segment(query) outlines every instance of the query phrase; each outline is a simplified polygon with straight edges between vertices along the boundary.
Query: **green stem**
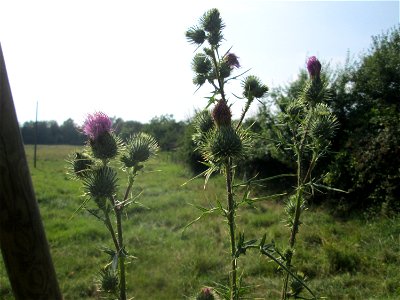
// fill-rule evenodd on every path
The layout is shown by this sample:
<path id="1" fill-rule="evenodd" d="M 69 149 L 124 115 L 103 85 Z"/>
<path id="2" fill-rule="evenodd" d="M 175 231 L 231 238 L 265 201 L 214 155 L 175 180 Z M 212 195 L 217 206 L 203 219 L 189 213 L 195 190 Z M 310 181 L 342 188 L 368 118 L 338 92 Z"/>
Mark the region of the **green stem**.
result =
<path id="1" fill-rule="evenodd" d="M 301 154 L 303 150 L 303 147 L 306 135 L 306 131 L 305 131 L 299 147 L 296 151 L 297 153 L 297 182 L 296 199 L 296 203 L 295 214 L 290 236 L 289 245 L 292 251 L 295 243 L 295 238 L 298 231 L 299 221 L 301 211 L 301 207 L 302 185 L 302 158 Z M 287 272 L 285 277 L 281 295 L 281 300 L 285 300 L 287 295 L 288 286 L 289 278 L 289 273 Z M 286 264 L 287 268 L 290 268 L 291 264 L 292 256 L 291 254 L 287 259 Z M 307 126 L 308 128 L 308 123 Z"/>
<path id="2" fill-rule="evenodd" d="M 218 82 L 219 87 L 219 91 L 221 95 L 221 98 L 225 101 L 226 101 L 225 97 L 224 88 L 224 81 L 220 78 L 219 69 L 218 70 L 219 65 L 215 54 L 217 51 L 213 46 L 212 57 L 213 61 L 217 80 Z"/>
<path id="3" fill-rule="evenodd" d="M 117 224 L 118 236 L 118 240 L 119 246 L 118 253 L 120 272 L 120 300 L 126 300 L 126 289 L 125 268 L 125 257 L 123 241 L 122 228 L 122 217 L 121 219 L 122 211 L 123 207 L 119 207 L 115 209 L 116 215 Z"/>
<path id="4" fill-rule="evenodd" d="M 245 116 L 249 109 L 251 104 L 253 101 L 253 99 L 248 99 L 248 101 L 247 101 L 245 106 L 243 110 L 239 121 L 237 125 L 236 130 L 240 127 L 243 121 Z"/>
<path id="5" fill-rule="evenodd" d="M 116 251 L 118 251 L 120 247 L 116 237 L 115 232 L 112 225 L 108 212 L 105 209 L 104 211 L 105 218 L 104 222 L 106 226 L 110 233 L 113 240 Z"/>
<path id="6" fill-rule="evenodd" d="M 114 203 L 114 210 L 116 217 L 117 227 L 118 243 L 119 247 L 118 250 L 118 254 L 120 274 L 120 300 L 126 300 L 126 285 L 125 262 L 125 253 L 123 241 L 122 220 L 122 214 L 124 206 L 125 201 L 127 200 L 134 181 L 135 174 L 136 174 L 135 169 L 134 171 L 135 173 L 130 175 L 128 185 L 124 197 L 122 204 Z"/>
<path id="7" fill-rule="evenodd" d="M 231 247 L 231 265 L 230 288 L 231 292 L 230 295 L 230 299 L 234 300 L 238 299 L 237 282 L 237 267 L 236 248 L 235 225 L 235 206 L 232 189 L 232 172 L 231 161 L 228 157 L 225 167 L 226 167 L 226 187 L 227 191 L 228 213 L 228 221 L 230 237 Z"/>

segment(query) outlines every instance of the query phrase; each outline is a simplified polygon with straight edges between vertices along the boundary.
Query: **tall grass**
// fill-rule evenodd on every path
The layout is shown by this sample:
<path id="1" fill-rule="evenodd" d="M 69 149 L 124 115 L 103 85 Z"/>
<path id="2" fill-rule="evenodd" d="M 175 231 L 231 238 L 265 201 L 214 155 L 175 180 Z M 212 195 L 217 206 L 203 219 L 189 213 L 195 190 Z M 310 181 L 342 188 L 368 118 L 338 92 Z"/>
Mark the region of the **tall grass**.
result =
<path id="1" fill-rule="evenodd" d="M 203 189 L 203 179 L 194 180 L 190 185 L 180 186 L 193 176 L 181 165 L 174 162 L 169 153 L 162 153 L 146 167 L 146 173 L 138 178 L 135 192 L 143 192 L 139 200 L 143 205 L 129 207 L 129 219 L 124 221 L 127 247 L 136 258 L 128 268 L 127 284 L 128 294 L 138 299 L 189 299 L 205 285 L 212 285 L 216 282 L 228 283 L 226 254 L 228 233 L 225 225 L 218 221 L 218 216 L 210 215 L 202 222 L 195 223 L 182 234 L 183 227 L 200 214 L 191 204 L 206 206 L 217 198 L 224 199 L 223 178 L 211 178 L 207 190 Z M 310 278 L 310 285 L 317 294 L 332 299 L 400 299 L 400 219 L 370 219 L 361 217 L 347 220 L 337 220 L 320 208 L 310 208 L 303 218 L 303 228 L 299 235 L 294 264 Z M 35 190 L 62 293 L 65 299 L 95 299 L 99 297 L 96 291 L 95 275 L 104 257 L 98 249 L 109 244 L 107 233 L 98 221 L 82 212 L 73 214 L 81 202 L 78 182 L 69 181 L 65 173 L 65 157 L 75 149 L 70 146 L 39 146 L 37 168 L 33 169 L 33 147 L 27 146 L 27 153 Z M 246 236 L 258 236 L 267 232 L 267 240 L 274 239 L 277 245 L 284 247 L 287 243 L 287 229 L 280 224 L 283 217 L 283 207 L 278 202 L 261 203 L 257 209 L 247 208 L 237 218 L 239 225 L 246 225 Z M 243 260 L 246 284 L 252 286 L 250 298 L 265 299 L 279 299 L 282 281 L 276 274 L 276 266 L 263 257 L 250 253 Z M 0 299 L 13 299 L 5 269 L 1 261 L 0 266 Z"/>

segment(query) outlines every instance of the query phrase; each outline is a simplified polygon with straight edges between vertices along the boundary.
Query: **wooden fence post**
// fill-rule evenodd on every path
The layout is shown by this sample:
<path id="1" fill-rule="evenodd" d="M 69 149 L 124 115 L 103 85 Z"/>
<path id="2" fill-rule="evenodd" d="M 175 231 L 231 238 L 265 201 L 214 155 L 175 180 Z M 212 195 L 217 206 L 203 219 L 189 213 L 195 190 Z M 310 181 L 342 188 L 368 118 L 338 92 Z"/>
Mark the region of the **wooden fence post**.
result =
<path id="1" fill-rule="evenodd" d="M 39 211 L 34 192 L 15 110 L 1 46 L 0 44 L 0 245 L 3 258 L 13 291 L 15 299 L 28 300 L 44 299 L 55 300 L 62 299 Z"/>

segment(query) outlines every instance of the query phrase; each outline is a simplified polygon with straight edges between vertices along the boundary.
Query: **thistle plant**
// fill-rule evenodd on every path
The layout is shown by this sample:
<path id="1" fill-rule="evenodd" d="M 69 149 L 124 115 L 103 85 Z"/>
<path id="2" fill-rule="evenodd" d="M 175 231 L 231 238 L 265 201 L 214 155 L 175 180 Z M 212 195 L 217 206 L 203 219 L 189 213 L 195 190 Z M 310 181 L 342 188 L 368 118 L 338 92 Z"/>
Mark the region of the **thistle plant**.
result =
<path id="1" fill-rule="evenodd" d="M 186 33 L 186 37 L 189 42 L 197 46 L 197 51 L 192 62 L 192 68 L 195 74 L 192 82 L 199 88 L 208 83 L 212 88 L 212 93 L 206 108 L 196 116 L 194 123 L 196 132 L 193 136 L 194 141 L 206 162 L 208 169 L 201 174 L 206 175 L 206 183 L 213 172 L 220 172 L 226 179 L 226 205 L 217 200 L 216 206 L 210 209 L 202 207 L 203 215 L 217 211 L 221 213 L 227 222 L 229 231 L 230 253 L 230 265 L 228 298 L 232 300 L 238 299 L 241 291 L 240 285 L 241 281 L 238 277 L 238 258 L 240 254 L 237 243 L 239 239 L 236 226 L 236 213 L 239 206 L 250 201 L 248 194 L 240 201 L 235 198 L 235 167 L 237 162 L 244 157 L 251 144 L 251 139 L 248 130 L 241 125 L 252 103 L 256 99 L 264 97 L 269 88 L 255 76 L 248 76 L 242 81 L 244 105 L 239 121 L 233 121 L 230 103 L 226 91 L 226 87 L 229 82 L 236 79 L 248 71 L 234 76 L 234 71 L 240 67 L 238 56 L 228 50 L 222 56 L 220 52 L 223 36 L 222 32 L 225 26 L 217 9 L 211 9 L 200 18 L 199 24 L 190 28 Z"/>
<path id="2" fill-rule="evenodd" d="M 111 119 L 103 113 L 98 112 L 88 116 L 82 127 L 82 131 L 86 135 L 88 140 L 82 152 L 77 152 L 69 157 L 69 173 L 73 179 L 79 180 L 82 184 L 84 201 L 78 209 L 85 209 L 104 224 L 111 237 L 113 247 L 103 249 L 109 257 L 109 262 L 99 271 L 101 291 L 109 294 L 113 299 L 126 300 L 126 274 L 125 269 L 126 259 L 130 258 L 124 242 L 123 234 L 122 219 L 127 207 L 132 204 L 139 204 L 131 192 L 134 181 L 144 166 L 144 163 L 158 151 L 157 142 L 150 136 L 144 133 L 133 135 L 125 143 L 113 132 Z M 127 176 L 126 189 L 121 198 L 119 195 L 119 180 L 117 170 L 118 165 Z"/>
<path id="3" fill-rule="evenodd" d="M 329 100 L 330 95 L 329 90 L 325 81 L 321 79 L 321 64 L 315 56 L 311 56 L 307 63 L 307 69 L 310 77 L 299 96 L 290 102 L 279 116 L 281 124 L 277 132 L 281 141 L 281 145 L 295 158 L 297 169 L 297 183 L 295 192 L 292 196 L 288 198 L 285 209 L 286 217 L 286 223 L 290 230 L 289 245 L 283 256 L 285 263 L 287 269 L 295 273 L 295 269 L 292 264 L 292 260 L 295 249 L 296 236 L 299 231 L 301 223 L 301 215 L 306 209 L 307 198 L 316 190 L 323 188 L 331 189 L 321 183 L 321 178 L 314 174 L 313 172 L 319 160 L 329 151 L 330 141 L 334 134 L 338 126 L 338 122 L 325 103 Z M 301 285 L 297 279 L 293 279 L 290 285 L 289 271 L 285 272 L 281 298 L 282 300 L 287 299 L 292 296 L 296 298 L 302 290 L 304 286 Z"/>

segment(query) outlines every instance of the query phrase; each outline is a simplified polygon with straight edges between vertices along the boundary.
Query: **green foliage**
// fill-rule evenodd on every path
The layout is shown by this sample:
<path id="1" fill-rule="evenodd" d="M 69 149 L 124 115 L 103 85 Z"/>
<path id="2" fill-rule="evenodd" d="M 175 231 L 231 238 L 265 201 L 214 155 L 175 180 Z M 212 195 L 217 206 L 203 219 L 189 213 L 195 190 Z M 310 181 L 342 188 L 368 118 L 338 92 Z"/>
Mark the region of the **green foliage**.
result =
<path id="1" fill-rule="evenodd" d="M 350 273 L 354 273 L 361 269 L 361 259 L 358 254 L 348 250 L 339 248 L 333 245 L 329 245 L 324 248 L 328 260 L 329 266 L 329 271 L 332 273 L 344 273 L 348 272 Z"/>
<path id="2" fill-rule="evenodd" d="M 184 122 L 176 122 L 172 115 L 163 115 L 158 117 L 151 119 L 150 123 L 143 126 L 143 131 L 153 136 L 157 140 L 161 150 L 167 151 L 176 150 L 181 144 L 184 135 L 185 127 L 186 126 Z"/>
<path id="3" fill-rule="evenodd" d="M 21 128 L 21 133 L 25 144 L 35 144 L 35 136 L 38 144 L 62 144 L 83 145 L 84 141 L 84 135 L 79 131 L 77 126 L 72 119 L 67 119 L 63 124 L 59 126 L 56 121 L 38 121 L 37 128 L 35 122 L 31 121 L 24 123 Z"/>
<path id="4" fill-rule="evenodd" d="M 400 63 L 399 53 L 400 45 L 400 28 L 396 27 L 386 34 L 373 38 L 373 44 L 368 54 L 364 56 L 358 66 L 344 70 L 336 84 L 336 99 L 345 105 L 341 112 L 342 134 L 336 144 L 336 154 L 330 166 L 330 173 L 325 182 L 350 191 L 349 195 L 341 198 L 347 209 L 356 208 L 366 209 L 371 207 L 385 214 L 390 215 L 396 212 L 400 212 L 400 174 L 400 141 L 399 137 L 400 105 L 400 87 L 399 83 L 400 71 L 398 67 Z M 338 194 L 332 193 L 331 198 L 337 198 Z"/>
<path id="5" fill-rule="evenodd" d="M 287 86 L 274 89 L 270 94 L 270 104 L 274 109 L 273 114 L 269 111 L 265 102 L 253 120 L 252 130 L 263 137 L 255 142 L 258 150 L 252 149 L 249 163 L 244 163 L 247 173 L 253 174 L 267 168 L 267 162 L 273 163 L 270 168 L 277 172 L 282 167 L 295 170 L 291 151 L 282 147 L 274 147 L 262 140 L 274 141 L 278 139 L 277 129 L 283 129 L 277 124 L 295 120 L 306 120 L 308 116 L 301 111 L 302 102 L 315 105 L 310 99 L 314 96 L 321 104 L 321 114 L 325 110 L 334 114 L 338 123 L 335 136 L 330 135 L 331 152 L 327 152 L 319 158 L 319 162 L 314 171 L 315 177 L 327 173 L 322 183 L 350 193 L 346 194 L 331 190 L 326 195 L 316 194 L 308 200 L 317 203 L 329 201 L 334 209 L 335 213 L 347 213 L 353 209 L 374 210 L 389 216 L 400 211 L 400 183 L 399 173 L 400 165 L 399 144 L 400 98 L 399 71 L 400 27 L 395 27 L 385 34 L 373 38 L 372 48 L 361 57 L 359 62 L 353 62 L 349 54 L 345 66 L 334 70 L 325 64 L 321 76 L 322 91 L 330 91 L 318 94 L 312 84 L 307 82 L 307 71 L 300 71 L 298 79 Z M 329 117 L 322 117 L 318 123 L 312 123 L 313 138 L 317 140 L 318 132 L 326 132 L 335 122 Z M 286 140 L 292 138 L 289 130 L 279 130 L 281 139 Z M 287 119 L 283 119 L 279 112 L 285 112 Z M 327 145 L 321 140 L 320 149 Z M 308 157 L 312 157 L 312 151 L 309 151 Z M 299 98 L 297 102 L 290 99 Z M 264 168 L 260 167 L 264 163 Z"/>

